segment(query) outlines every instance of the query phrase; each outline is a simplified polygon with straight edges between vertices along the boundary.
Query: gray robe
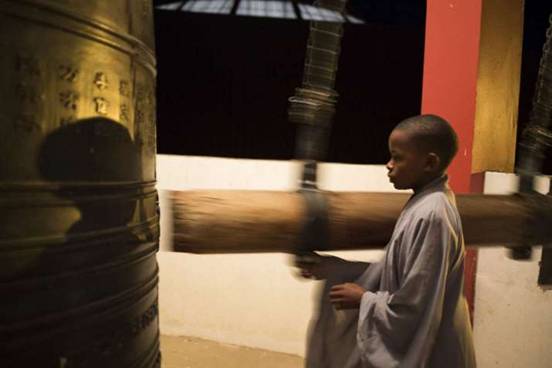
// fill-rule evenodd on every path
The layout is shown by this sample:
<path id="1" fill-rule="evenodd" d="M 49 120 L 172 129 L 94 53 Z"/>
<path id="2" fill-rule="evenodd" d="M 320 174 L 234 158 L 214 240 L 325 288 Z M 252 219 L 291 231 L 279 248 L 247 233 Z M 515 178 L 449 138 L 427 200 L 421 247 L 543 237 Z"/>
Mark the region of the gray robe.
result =
<path id="1" fill-rule="evenodd" d="M 307 352 L 306 367 L 311 368 L 344 368 L 379 367 L 383 368 L 402 367 L 447 367 L 454 368 L 476 366 L 467 305 L 463 292 L 464 244 L 460 219 L 455 204 L 454 196 L 446 184 L 446 176 L 433 182 L 411 197 L 400 215 L 382 261 L 369 265 L 361 275 L 350 274 L 345 260 L 341 271 L 328 278 L 322 292 L 318 318 L 312 327 Z M 355 282 L 368 290 L 363 296 L 359 310 L 336 311 L 329 303 L 328 293 L 331 286 L 345 282 Z"/>

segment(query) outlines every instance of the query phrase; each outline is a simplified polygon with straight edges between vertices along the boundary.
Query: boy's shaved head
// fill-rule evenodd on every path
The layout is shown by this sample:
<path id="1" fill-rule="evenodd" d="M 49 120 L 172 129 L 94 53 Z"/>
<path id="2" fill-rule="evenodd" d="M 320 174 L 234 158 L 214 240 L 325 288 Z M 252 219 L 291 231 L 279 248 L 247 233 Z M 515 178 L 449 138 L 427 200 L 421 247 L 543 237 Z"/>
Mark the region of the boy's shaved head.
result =
<path id="1" fill-rule="evenodd" d="M 433 152 L 438 155 L 441 161 L 441 170 L 445 170 L 449 165 L 454 157 L 458 149 L 458 141 L 456 133 L 448 122 L 444 119 L 436 115 L 427 114 L 412 117 L 404 120 L 395 127 L 396 130 L 402 130 L 408 133 L 416 144 L 423 150 L 429 152 Z"/>

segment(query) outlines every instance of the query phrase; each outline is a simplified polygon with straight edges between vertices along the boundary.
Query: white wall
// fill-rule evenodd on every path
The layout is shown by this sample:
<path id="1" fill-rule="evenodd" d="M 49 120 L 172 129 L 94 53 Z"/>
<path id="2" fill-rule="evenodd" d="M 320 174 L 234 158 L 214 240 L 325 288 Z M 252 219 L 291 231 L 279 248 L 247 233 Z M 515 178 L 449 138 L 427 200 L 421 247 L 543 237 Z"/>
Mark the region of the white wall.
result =
<path id="1" fill-rule="evenodd" d="M 162 334 L 195 336 L 223 342 L 303 355 L 308 324 L 314 308 L 313 301 L 316 282 L 303 280 L 294 276 L 295 269 L 289 266 L 289 257 L 281 254 L 197 255 L 168 252 L 164 251 L 170 241 L 170 211 L 164 204 L 163 189 L 225 189 L 296 190 L 300 166 L 296 162 L 251 160 L 157 155 L 157 172 L 161 206 L 161 251 L 158 255 L 160 270 L 160 325 Z M 326 164 L 320 166 L 320 187 L 327 190 L 352 191 L 388 191 L 393 190 L 386 177 L 386 169 L 382 166 L 373 166 Z M 344 252 L 334 253 L 346 258 L 365 260 L 377 259 L 382 252 Z"/>
<path id="2" fill-rule="evenodd" d="M 474 336 L 479 367 L 485 368 L 489 367 L 512 368 L 526 367 L 539 368 L 552 367 L 552 291 L 545 291 L 538 287 L 537 282 L 539 269 L 540 249 L 535 252 L 531 261 L 527 262 L 514 261 L 508 258 L 506 250 L 502 248 L 484 248 L 479 251 L 476 284 L 474 323 Z M 484 192 L 490 194 L 504 194 L 516 191 L 517 179 L 513 174 L 486 173 Z M 539 178 L 538 188 L 541 193 L 548 192 L 548 178 Z"/>
<path id="3" fill-rule="evenodd" d="M 158 255 L 160 270 L 160 321 L 162 334 L 195 336 L 223 342 L 303 355 L 308 322 L 314 308 L 313 299 L 316 283 L 294 277 L 294 269 L 290 267 L 288 257 L 280 254 L 202 255 L 183 254 L 163 251 L 170 240 L 170 214 L 163 202 L 163 189 L 238 189 L 295 190 L 300 166 L 293 162 L 226 159 L 159 155 L 157 163 L 158 183 L 161 197 L 162 221 L 161 251 Z M 539 251 L 531 262 L 509 261 L 503 248 L 480 249 L 476 285 L 474 333 L 479 368 L 493 367 L 508 368 L 528 367 L 541 368 L 552 366 L 552 292 L 544 292 L 537 285 Z M 320 184 L 323 189 L 341 191 L 392 191 L 383 166 L 324 164 L 321 168 Z M 505 194 L 515 190 L 516 180 L 514 175 L 487 173 L 485 183 L 485 193 Z M 352 259 L 372 260 L 381 256 L 381 252 L 340 252 L 335 254 Z M 544 178 L 538 182 L 543 192 L 547 190 L 548 180 Z"/>

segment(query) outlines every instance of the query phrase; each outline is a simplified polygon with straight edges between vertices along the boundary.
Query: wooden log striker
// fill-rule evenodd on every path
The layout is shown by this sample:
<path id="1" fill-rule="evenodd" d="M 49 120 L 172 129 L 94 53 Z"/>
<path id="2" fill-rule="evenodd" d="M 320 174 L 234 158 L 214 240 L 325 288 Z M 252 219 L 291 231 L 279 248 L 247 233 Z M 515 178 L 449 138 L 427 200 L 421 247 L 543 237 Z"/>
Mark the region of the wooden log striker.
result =
<path id="1" fill-rule="evenodd" d="M 293 192 L 247 191 L 185 191 L 171 193 L 173 217 L 173 245 L 175 251 L 198 253 L 292 252 L 299 246 L 301 230 L 305 220 L 306 206 L 301 194 Z M 552 233 L 549 229 L 552 217 L 552 201 L 549 197 L 535 194 L 526 196 L 514 195 L 457 195 L 457 202 L 463 223 L 466 245 L 471 246 L 540 244 L 552 241 Z M 390 237 L 397 218 L 409 195 L 394 193 L 342 192 L 323 192 L 327 201 L 329 230 L 329 241 L 326 249 L 312 249 L 321 250 L 377 249 L 384 247 Z"/>

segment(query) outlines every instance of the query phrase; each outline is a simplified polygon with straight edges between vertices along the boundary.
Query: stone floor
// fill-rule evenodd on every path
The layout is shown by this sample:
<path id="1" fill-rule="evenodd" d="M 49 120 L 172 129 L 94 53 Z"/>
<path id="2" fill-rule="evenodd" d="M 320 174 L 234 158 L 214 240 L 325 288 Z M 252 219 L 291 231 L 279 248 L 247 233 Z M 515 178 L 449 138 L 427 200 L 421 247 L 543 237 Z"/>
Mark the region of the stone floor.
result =
<path id="1" fill-rule="evenodd" d="M 295 355 L 279 353 L 265 350 L 244 347 L 233 345 L 217 343 L 212 341 L 195 338 L 185 337 L 161 336 L 162 368 L 255 368 L 259 367 L 266 368 L 303 368 L 303 358 Z"/>

